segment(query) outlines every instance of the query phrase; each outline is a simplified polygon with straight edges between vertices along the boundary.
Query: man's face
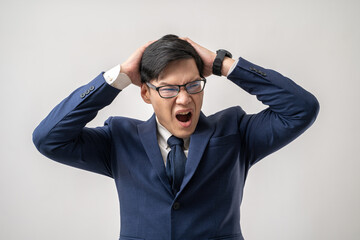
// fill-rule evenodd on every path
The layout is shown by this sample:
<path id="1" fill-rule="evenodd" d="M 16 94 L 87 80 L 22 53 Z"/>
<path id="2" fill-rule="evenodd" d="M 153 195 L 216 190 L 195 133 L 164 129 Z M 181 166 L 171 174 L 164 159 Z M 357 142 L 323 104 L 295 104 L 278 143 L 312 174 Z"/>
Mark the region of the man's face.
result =
<path id="1" fill-rule="evenodd" d="M 152 104 L 155 113 L 161 125 L 162 125 L 174 135 L 180 138 L 187 138 L 193 133 L 197 125 L 199 118 L 203 100 L 203 92 L 195 94 L 188 94 L 183 86 L 181 88 L 179 94 L 175 97 L 167 99 L 160 97 L 158 93 L 155 89 L 149 88 L 146 84 L 142 84 L 141 89 L 141 93 L 142 97 L 146 103 Z M 157 80 L 156 79 L 149 82 L 157 87 L 167 85 L 182 85 L 197 80 L 201 79 L 195 61 L 192 59 L 183 59 L 174 61 L 168 64 Z"/>

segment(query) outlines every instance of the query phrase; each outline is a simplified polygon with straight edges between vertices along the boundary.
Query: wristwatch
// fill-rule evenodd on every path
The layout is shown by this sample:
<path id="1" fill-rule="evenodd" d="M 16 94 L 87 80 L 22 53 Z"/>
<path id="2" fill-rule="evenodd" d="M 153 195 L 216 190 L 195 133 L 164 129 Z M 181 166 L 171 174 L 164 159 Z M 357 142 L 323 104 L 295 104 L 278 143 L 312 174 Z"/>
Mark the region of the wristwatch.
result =
<path id="1" fill-rule="evenodd" d="M 231 58 L 232 56 L 232 55 L 229 51 L 222 49 L 220 49 L 216 51 L 217 55 L 213 63 L 213 74 L 216 75 L 221 76 L 221 74 L 222 64 L 225 57 L 226 56 Z"/>

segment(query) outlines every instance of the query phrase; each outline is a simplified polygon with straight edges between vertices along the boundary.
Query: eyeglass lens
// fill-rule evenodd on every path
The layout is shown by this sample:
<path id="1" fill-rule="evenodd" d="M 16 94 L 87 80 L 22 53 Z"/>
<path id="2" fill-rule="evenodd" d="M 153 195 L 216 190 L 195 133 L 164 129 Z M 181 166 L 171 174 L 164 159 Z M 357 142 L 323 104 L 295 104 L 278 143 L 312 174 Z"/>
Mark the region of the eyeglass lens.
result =
<path id="1" fill-rule="evenodd" d="M 176 96 L 180 90 L 179 86 L 164 86 L 159 88 L 159 92 L 162 97 L 167 97 L 165 98 Z M 193 94 L 201 92 L 204 86 L 204 81 L 200 80 L 192 82 L 191 82 L 185 85 L 186 90 L 189 94 Z"/>

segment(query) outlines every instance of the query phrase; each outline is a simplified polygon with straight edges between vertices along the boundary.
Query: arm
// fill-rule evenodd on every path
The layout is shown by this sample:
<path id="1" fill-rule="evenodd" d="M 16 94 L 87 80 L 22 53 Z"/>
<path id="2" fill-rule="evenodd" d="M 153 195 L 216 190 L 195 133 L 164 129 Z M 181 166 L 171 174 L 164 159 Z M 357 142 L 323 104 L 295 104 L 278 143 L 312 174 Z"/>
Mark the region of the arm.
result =
<path id="1" fill-rule="evenodd" d="M 246 115 L 239 116 L 239 130 L 243 140 L 246 157 L 252 165 L 267 155 L 279 149 L 292 141 L 310 127 L 315 120 L 319 110 L 319 104 L 316 98 L 311 94 L 288 78 L 275 71 L 269 69 L 265 69 L 240 58 L 234 69 L 228 76 L 230 80 L 252 95 L 256 95 L 257 99 L 269 107 L 262 111 L 256 114 Z"/>
<path id="2" fill-rule="evenodd" d="M 106 122 L 104 127 L 94 128 L 86 128 L 85 125 L 94 118 L 99 110 L 110 104 L 121 90 L 116 88 L 118 84 L 110 79 L 105 80 L 102 73 L 89 83 L 77 89 L 54 108 L 35 130 L 33 134 L 33 141 L 38 150 L 47 157 L 59 162 L 112 177 L 111 163 L 110 159 L 111 153 L 111 133 L 109 129 L 110 119 Z M 137 49 L 134 53 L 128 60 L 121 65 L 121 70 L 119 75 L 124 74 L 130 77 L 132 83 L 138 85 L 140 82 L 139 65 L 142 54 L 145 49 L 150 43 L 149 43 Z"/>
<path id="3" fill-rule="evenodd" d="M 247 156 L 243 157 L 248 160 L 250 165 L 254 164 L 262 158 L 286 145 L 300 135 L 314 122 L 319 110 L 319 103 L 315 97 L 288 78 L 275 71 L 269 69 L 265 69 L 240 58 L 235 66 L 232 58 L 225 58 L 223 62 L 222 71 L 223 75 L 249 93 L 256 96 L 262 103 L 270 107 L 256 114 L 248 115 L 241 110 L 238 114 L 239 124 L 239 130 L 242 140 L 244 151 L 241 152 Z M 212 74 L 212 63 L 217 55 L 187 38 L 182 38 L 189 42 L 197 51 L 201 57 L 205 65 L 203 75 L 208 76 Z"/>

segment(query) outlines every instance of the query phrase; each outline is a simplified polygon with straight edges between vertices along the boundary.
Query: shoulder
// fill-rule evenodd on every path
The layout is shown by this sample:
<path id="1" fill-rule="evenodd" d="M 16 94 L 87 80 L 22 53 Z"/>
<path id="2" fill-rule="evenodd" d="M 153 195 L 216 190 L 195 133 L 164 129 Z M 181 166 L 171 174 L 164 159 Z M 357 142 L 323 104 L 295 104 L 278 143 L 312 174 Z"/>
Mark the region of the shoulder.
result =
<path id="1" fill-rule="evenodd" d="M 242 119 L 246 114 L 244 110 L 240 107 L 238 106 L 234 106 L 236 107 L 231 107 L 215 113 L 206 117 L 207 121 L 213 126 L 215 127 L 215 135 L 221 135 L 234 134 L 238 132 L 239 126 Z"/>
<path id="2" fill-rule="evenodd" d="M 234 106 L 220 111 L 208 116 L 207 117 L 208 120 L 214 123 L 220 123 L 225 124 L 223 123 L 233 122 L 234 120 L 238 121 L 238 119 L 240 119 L 246 114 L 244 110 L 239 106 Z"/>

